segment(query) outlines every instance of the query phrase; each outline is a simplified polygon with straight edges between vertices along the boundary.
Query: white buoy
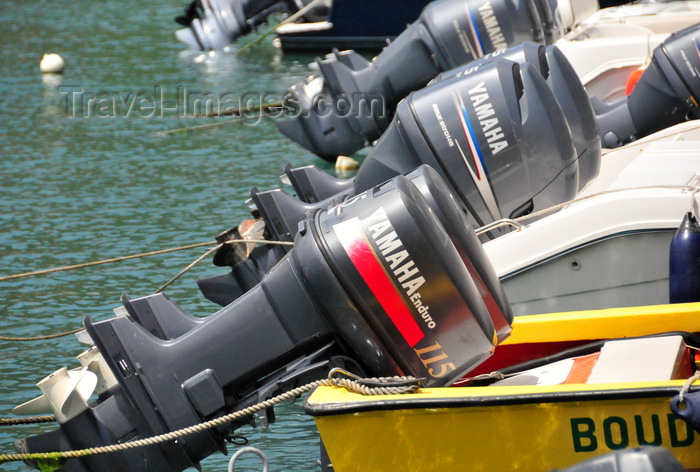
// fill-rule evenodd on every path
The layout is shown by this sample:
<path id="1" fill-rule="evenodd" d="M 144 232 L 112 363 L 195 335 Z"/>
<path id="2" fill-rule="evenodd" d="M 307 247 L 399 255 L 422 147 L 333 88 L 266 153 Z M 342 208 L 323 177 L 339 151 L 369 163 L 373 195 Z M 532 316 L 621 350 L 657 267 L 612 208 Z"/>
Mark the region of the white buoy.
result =
<path id="1" fill-rule="evenodd" d="M 359 165 L 359 162 L 354 159 L 350 157 L 340 155 L 337 159 L 335 165 L 336 170 L 343 171 L 347 171 L 356 169 Z"/>
<path id="2" fill-rule="evenodd" d="M 65 63 L 64 59 L 60 55 L 53 53 L 48 54 L 44 54 L 44 55 L 40 63 L 40 69 L 42 73 L 49 73 L 58 74 L 62 73 L 64 69 Z"/>

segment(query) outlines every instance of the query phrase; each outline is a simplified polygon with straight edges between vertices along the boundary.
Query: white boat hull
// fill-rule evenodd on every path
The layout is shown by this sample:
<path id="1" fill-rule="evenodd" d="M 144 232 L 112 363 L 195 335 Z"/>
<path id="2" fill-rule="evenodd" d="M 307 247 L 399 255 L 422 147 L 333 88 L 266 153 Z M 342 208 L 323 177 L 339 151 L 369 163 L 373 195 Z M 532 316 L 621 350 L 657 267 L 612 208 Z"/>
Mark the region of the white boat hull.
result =
<path id="1" fill-rule="evenodd" d="M 576 201 L 555 212 L 528 225 L 523 230 L 511 232 L 483 245 L 500 279 L 517 315 L 615 307 L 668 303 L 669 251 L 670 242 L 685 213 L 698 202 L 693 189 L 697 188 L 700 171 L 700 123 L 691 121 L 650 136 L 631 145 L 608 153 L 603 157 L 599 177 L 581 192 Z"/>

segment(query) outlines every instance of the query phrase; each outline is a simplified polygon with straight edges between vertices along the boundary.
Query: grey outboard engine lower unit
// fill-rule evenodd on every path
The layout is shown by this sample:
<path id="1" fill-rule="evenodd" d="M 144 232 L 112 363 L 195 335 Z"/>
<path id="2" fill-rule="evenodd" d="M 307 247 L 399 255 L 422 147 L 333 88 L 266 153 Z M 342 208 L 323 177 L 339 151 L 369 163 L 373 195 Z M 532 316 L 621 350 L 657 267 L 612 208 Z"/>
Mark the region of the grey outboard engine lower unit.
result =
<path id="1" fill-rule="evenodd" d="M 326 59 L 318 62 L 321 76 L 312 79 L 304 86 L 293 87 L 287 97 L 287 103 L 294 111 L 290 118 L 277 121 L 278 128 L 285 135 L 325 159 L 334 160 L 338 155 L 354 153 L 379 137 L 391 120 L 393 110 L 398 102 L 410 92 L 424 86 L 439 73 L 463 65 L 488 53 L 527 41 L 544 43 L 546 34 L 539 11 L 551 9 L 546 0 L 439 0 L 428 5 L 417 20 L 370 62 L 353 51 L 335 52 Z"/>
<path id="2" fill-rule="evenodd" d="M 427 386 L 447 386 L 489 356 L 498 338 L 490 310 L 464 261 L 468 254 L 460 254 L 451 241 L 463 239 L 469 228 L 457 225 L 443 226 L 415 185 L 401 175 L 331 210 L 317 211 L 303 222 L 292 251 L 252 290 L 232 304 L 205 319 L 196 321 L 160 294 L 143 301 L 125 298 L 126 315 L 98 322 L 84 320 L 88 332 L 117 381 L 111 389 L 61 423 L 59 430 L 17 441 L 17 448 L 28 453 L 75 449 L 123 442 L 173 431 L 238 410 L 309 381 L 323 377 L 333 365 L 356 365 L 367 376 L 406 375 L 423 377 Z M 225 441 L 240 424 L 228 424 L 167 443 L 120 452 L 68 460 L 61 470 L 67 472 L 174 472 L 193 466 L 213 452 L 225 449 Z M 460 211 L 450 200 L 439 199 L 445 216 Z"/>
<path id="3" fill-rule="evenodd" d="M 634 87 L 629 96 L 611 104 L 592 99 L 597 113 L 598 126 L 603 140 L 604 147 L 614 148 L 686 120 L 693 115 L 697 115 L 700 96 L 700 25 L 694 25 L 672 35 L 654 50 L 650 63 Z"/>

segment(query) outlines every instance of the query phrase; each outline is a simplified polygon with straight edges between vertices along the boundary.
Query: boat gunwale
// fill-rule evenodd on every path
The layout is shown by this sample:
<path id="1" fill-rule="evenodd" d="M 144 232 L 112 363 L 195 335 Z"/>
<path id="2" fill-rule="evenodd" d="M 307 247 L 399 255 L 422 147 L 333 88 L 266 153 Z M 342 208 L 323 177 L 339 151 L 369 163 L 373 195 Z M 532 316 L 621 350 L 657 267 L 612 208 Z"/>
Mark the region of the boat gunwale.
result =
<path id="1" fill-rule="evenodd" d="M 426 410 L 497 406 L 525 405 L 604 400 L 628 400 L 646 398 L 664 397 L 669 399 L 678 394 L 684 381 L 672 380 L 656 386 L 640 386 L 640 382 L 630 383 L 631 387 L 623 387 L 619 384 L 606 384 L 614 387 L 589 390 L 568 390 L 559 391 L 551 388 L 561 386 L 528 386 L 532 388 L 543 390 L 524 394 L 519 387 L 518 393 L 489 395 L 450 396 L 437 398 L 427 395 L 418 394 L 372 396 L 378 400 L 368 400 L 350 401 L 314 401 L 313 396 L 318 388 L 327 389 L 340 387 L 318 387 L 304 401 L 303 408 L 305 413 L 314 417 L 336 416 L 349 414 L 422 409 Z M 476 389 L 481 392 L 492 387 L 449 387 L 438 389 L 425 389 L 426 394 L 438 390 L 451 390 Z M 700 387 L 692 388 L 688 392 L 700 391 Z M 593 385 L 580 384 L 581 386 L 594 387 Z M 651 382 L 643 382 L 647 385 Z"/>

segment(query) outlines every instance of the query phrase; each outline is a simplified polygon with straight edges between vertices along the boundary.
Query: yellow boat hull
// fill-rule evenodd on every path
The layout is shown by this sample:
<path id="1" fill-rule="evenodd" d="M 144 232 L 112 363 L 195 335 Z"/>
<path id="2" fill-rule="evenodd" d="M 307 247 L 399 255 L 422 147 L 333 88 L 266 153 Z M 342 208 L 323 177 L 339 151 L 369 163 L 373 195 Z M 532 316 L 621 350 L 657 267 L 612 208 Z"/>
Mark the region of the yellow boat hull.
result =
<path id="1" fill-rule="evenodd" d="M 656 445 L 668 448 L 688 470 L 700 470 L 700 439 L 693 429 L 670 412 L 669 401 L 681 388 L 683 381 L 661 383 L 594 385 L 579 385 L 511 387 L 474 387 L 426 389 L 417 394 L 373 397 L 350 393 L 341 388 L 324 387 L 316 390 L 307 401 L 307 412 L 313 415 L 335 472 L 395 471 L 436 472 L 463 471 L 532 471 L 543 472 L 565 467 L 608 452 L 643 445 Z"/>
<path id="2" fill-rule="evenodd" d="M 318 388 L 307 400 L 305 410 L 313 416 L 331 461 L 336 472 L 385 471 L 447 472 L 452 471 L 547 471 L 564 468 L 588 459 L 617 450 L 644 445 L 668 447 L 687 469 L 700 471 L 700 439 L 694 430 L 670 411 L 669 404 L 684 383 L 683 379 L 663 382 L 627 383 L 591 385 L 577 384 L 546 386 L 501 386 L 424 389 L 415 394 L 401 395 L 364 396 L 333 387 Z M 676 330 L 700 332 L 700 304 L 685 304 L 523 317 L 516 318 L 512 336 L 506 343 L 525 360 L 529 347 L 537 346 L 538 352 L 568 342 L 643 335 Z"/>

